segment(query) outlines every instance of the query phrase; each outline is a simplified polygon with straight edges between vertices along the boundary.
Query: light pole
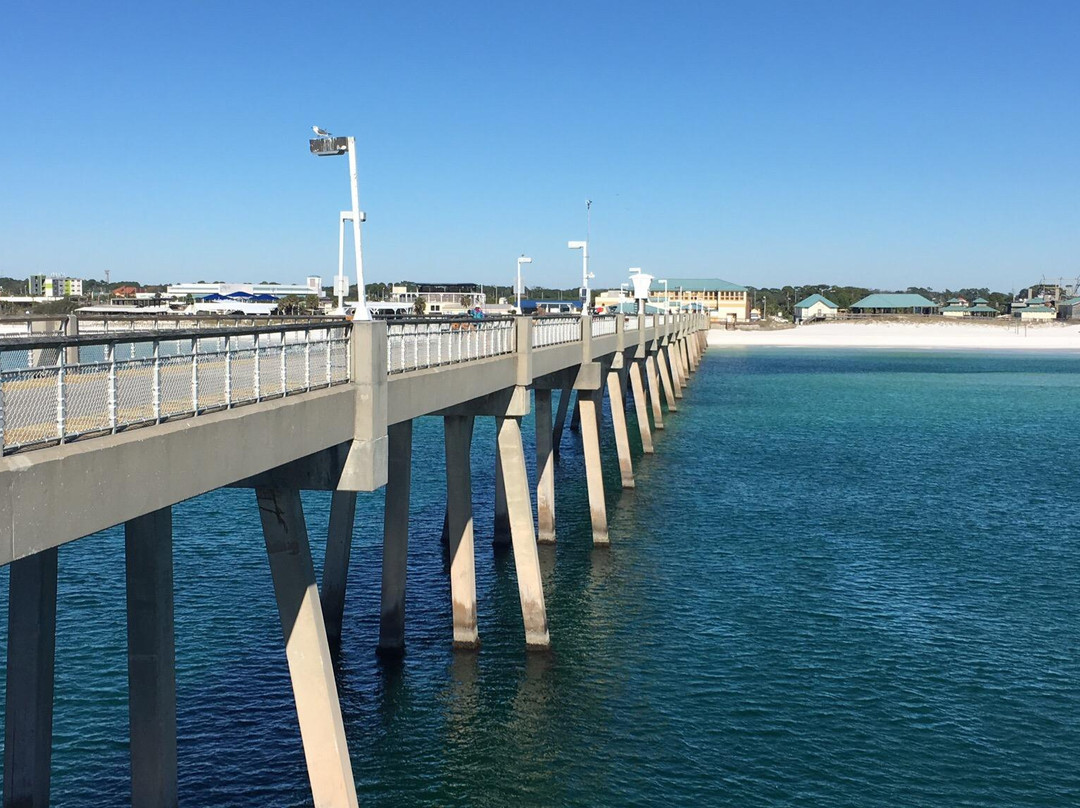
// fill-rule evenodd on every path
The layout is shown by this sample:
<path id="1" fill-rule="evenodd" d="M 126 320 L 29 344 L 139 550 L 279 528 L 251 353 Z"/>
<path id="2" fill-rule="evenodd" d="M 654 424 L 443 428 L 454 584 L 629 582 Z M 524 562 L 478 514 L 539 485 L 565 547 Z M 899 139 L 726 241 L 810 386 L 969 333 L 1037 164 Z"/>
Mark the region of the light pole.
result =
<path id="1" fill-rule="evenodd" d="M 568 248 L 573 249 L 581 249 L 583 256 L 583 271 L 581 291 L 582 303 L 582 317 L 588 314 L 590 294 L 589 289 L 589 279 L 594 276 L 588 271 L 588 241 L 568 241 Z"/>
<path id="2" fill-rule="evenodd" d="M 341 211 L 339 221 L 339 261 L 338 274 L 335 280 L 335 291 L 338 302 L 336 314 L 344 314 L 344 300 L 348 290 L 347 280 L 343 273 L 344 257 L 344 235 L 345 221 L 349 219 L 352 223 L 357 279 L 357 309 L 353 317 L 358 320 L 370 320 L 371 316 L 366 304 L 366 296 L 364 283 L 361 233 L 361 222 L 366 221 L 366 214 L 359 209 L 358 192 L 358 175 L 356 161 L 356 146 L 354 137 L 336 137 L 316 126 L 311 127 L 317 137 L 309 141 L 310 152 L 316 156 L 337 156 L 347 152 L 349 157 L 350 186 L 352 207 L 350 211 Z"/>
<path id="3" fill-rule="evenodd" d="M 521 277 L 521 265 L 524 263 L 532 263 L 531 257 L 527 257 L 522 254 L 517 260 L 516 296 L 516 306 L 518 315 L 522 314 L 521 305 L 522 286 Z"/>
<path id="4" fill-rule="evenodd" d="M 665 313 L 670 313 L 670 303 L 668 291 L 668 279 L 658 279 L 657 282 L 664 284 L 665 309 Z"/>

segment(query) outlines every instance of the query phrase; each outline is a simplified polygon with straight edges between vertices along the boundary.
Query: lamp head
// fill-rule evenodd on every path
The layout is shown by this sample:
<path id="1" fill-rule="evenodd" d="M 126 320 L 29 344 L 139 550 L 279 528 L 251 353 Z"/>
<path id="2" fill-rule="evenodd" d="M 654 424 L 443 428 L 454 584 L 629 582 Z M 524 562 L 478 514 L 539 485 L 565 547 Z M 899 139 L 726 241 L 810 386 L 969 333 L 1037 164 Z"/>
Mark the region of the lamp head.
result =
<path id="1" fill-rule="evenodd" d="M 527 257 L 523 255 L 517 259 L 517 264 L 528 263 L 533 263 L 531 257 Z"/>
<path id="2" fill-rule="evenodd" d="M 580 241 L 568 241 L 568 248 L 573 249 L 582 249 L 586 248 L 588 242 Z"/>

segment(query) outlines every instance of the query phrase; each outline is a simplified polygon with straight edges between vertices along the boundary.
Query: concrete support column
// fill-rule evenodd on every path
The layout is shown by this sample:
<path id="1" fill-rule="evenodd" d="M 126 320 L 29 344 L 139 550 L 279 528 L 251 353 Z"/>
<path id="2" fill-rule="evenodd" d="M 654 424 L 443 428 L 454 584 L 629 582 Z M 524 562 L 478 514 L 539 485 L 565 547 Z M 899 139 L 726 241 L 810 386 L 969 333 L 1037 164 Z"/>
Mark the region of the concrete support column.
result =
<path id="1" fill-rule="evenodd" d="M 537 484 L 537 517 L 538 529 L 537 542 L 542 543 L 554 543 L 556 539 L 555 516 L 554 456 L 552 444 L 552 416 L 551 389 L 535 389 L 534 396 Z"/>
<path id="2" fill-rule="evenodd" d="M 676 412 L 678 408 L 676 400 L 673 370 L 667 363 L 667 353 L 665 347 L 660 347 L 656 354 L 656 358 L 664 395 L 667 402 L 669 412 Z"/>
<path id="3" fill-rule="evenodd" d="M 299 489 L 257 488 L 256 493 L 282 629 L 305 756 L 315 806 L 357 806 L 356 792 L 310 550 Z"/>
<path id="4" fill-rule="evenodd" d="M 405 604 L 410 496 L 411 485 L 412 424 L 411 420 L 388 426 L 388 478 L 385 494 L 380 618 L 378 652 L 382 654 L 401 654 L 404 650 Z"/>
<path id="5" fill-rule="evenodd" d="M 648 360 L 633 360 L 629 368 L 630 384 L 633 394 L 635 412 L 642 444 L 643 451 L 648 454 L 654 452 L 651 430 L 642 373 L 642 366 Z M 655 386 L 655 369 L 650 383 Z M 658 422 L 662 429 L 662 419 Z M 659 407 L 658 400 L 655 406 Z"/>
<path id="6" fill-rule="evenodd" d="M 570 430 L 575 433 L 580 431 L 581 415 L 580 398 L 582 397 L 579 390 L 575 396 L 575 403 L 572 411 L 570 423 Z"/>
<path id="7" fill-rule="evenodd" d="M 568 387 L 561 390 L 559 400 L 553 433 L 553 451 L 555 456 L 558 457 L 561 445 L 561 441 L 567 413 L 572 393 L 572 389 Z"/>
<path id="8" fill-rule="evenodd" d="M 328 533 L 322 580 L 321 601 L 324 622 L 329 643 L 333 649 L 340 645 L 346 589 L 355 519 L 356 501 L 356 491 L 332 491 Z"/>
<path id="9" fill-rule="evenodd" d="M 592 391 L 578 390 L 578 405 L 581 411 L 582 438 L 594 544 L 607 545 L 609 541 L 605 496 L 604 491 L 597 416 L 599 404 L 600 391 Z"/>
<path id="10" fill-rule="evenodd" d="M 676 399 L 682 398 L 685 381 L 680 355 L 677 349 L 677 341 L 671 343 L 664 349 L 671 374 L 673 390 Z"/>
<path id="11" fill-rule="evenodd" d="M 621 482 L 623 489 L 634 488 L 635 484 L 624 405 L 624 397 L 622 393 L 620 374 L 619 370 L 611 369 L 607 374 L 608 396 L 610 403 L 612 422 L 620 468 Z"/>
<path id="12" fill-rule="evenodd" d="M 511 541 L 510 528 L 510 522 L 506 497 L 505 482 L 502 470 L 501 451 L 498 440 L 496 438 L 495 457 L 494 494 L 493 544 L 500 546 L 509 545 Z"/>
<path id="13" fill-rule="evenodd" d="M 474 422 L 474 416 L 451 415 L 444 418 L 450 565 L 450 575 L 453 623 L 453 644 L 455 648 L 477 648 L 479 644 L 477 621 L 475 562 L 471 490 L 471 476 L 470 453 Z"/>
<path id="14" fill-rule="evenodd" d="M 520 428 L 520 417 L 496 418 L 502 470 L 505 482 L 512 537 L 514 559 L 524 626 L 527 649 L 546 649 L 550 646 L 536 538 L 533 527 L 531 502 Z"/>
<path id="15" fill-rule="evenodd" d="M 57 575 L 57 548 L 54 547 L 10 563 L 3 800 L 4 808 L 45 808 L 49 805 L 54 675 Z"/>
<path id="16" fill-rule="evenodd" d="M 648 385 L 648 394 L 649 404 L 653 417 L 653 422 L 655 430 L 664 430 L 664 423 L 661 402 L 661 389 L 659 380 L 656 356 L 648 353 L 644 361 Z"/>
<path id="17" fill-rule="evenodd" d="M 172 533 L 172 510 L 168 507 L 125 522 L 130 747 L 132 808 L 169 808 L 177 805 L 177 762 Z"/>
<path id="18" fill-rule="evenodd" d="M 688 336 L 679 341 L 681 346 L 685 366 L 691 374 L 697 371 L 696 354 L 693 353 L 690 346 L 690 337 Z"/>

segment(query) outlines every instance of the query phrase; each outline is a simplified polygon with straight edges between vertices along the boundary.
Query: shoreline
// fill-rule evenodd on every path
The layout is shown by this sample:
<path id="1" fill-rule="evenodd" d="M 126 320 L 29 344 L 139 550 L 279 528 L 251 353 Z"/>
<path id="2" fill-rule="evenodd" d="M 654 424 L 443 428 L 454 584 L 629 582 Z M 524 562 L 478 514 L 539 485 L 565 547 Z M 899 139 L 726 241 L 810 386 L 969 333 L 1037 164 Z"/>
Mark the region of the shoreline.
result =
<path id="1" fill-rule="evenodd" d="M 819 323 L 789 328 L 753 330 L 727 330 L 715 327 L 708 332 L 708 346 L 713 347 L 857 348 L 889 348 L 934 350 L 1018 351 L 1074 351 L 1080 353 L 1080 323 L 1054 322 L 1016 326 L 1010 323 L 998 323 L 886 321 L 842 321 Z"/>

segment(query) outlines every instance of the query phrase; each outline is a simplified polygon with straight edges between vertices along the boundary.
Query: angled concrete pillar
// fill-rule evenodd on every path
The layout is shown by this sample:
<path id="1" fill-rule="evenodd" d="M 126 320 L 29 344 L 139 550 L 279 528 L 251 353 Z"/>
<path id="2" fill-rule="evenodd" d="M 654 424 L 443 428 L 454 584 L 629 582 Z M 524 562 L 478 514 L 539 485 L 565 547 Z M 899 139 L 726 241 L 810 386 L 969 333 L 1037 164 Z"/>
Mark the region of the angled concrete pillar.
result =
<path id="1" fill-rule="evenodd" d="M 677 348 L 676 342 L 672 342 L 663 350 L 666 355 L 666 360 L 671 374 L 672 386 L 675 398 L 679 399 L 683 397 L 684 378 L 683 378 L 681 362 Z"/>
<path id="2" fill-rule="evenodd" d="M 577 399 L 581 412 L 581 426 L 592 529 L 594 544 L 607 545 L 609 541 L 598 427 L 596 411 L 598 407 L 599 390 L 579 390 Z"/>
<path id="3" fill-rule="evenodd" d="M 571 432 L 579 432 L 580 430 L 581 415 L 580 398 L 580 390 L 575 396 L 575 402 L 571 416 L 570 425 Z"/>
<path id="4" fill-rule="evenodd" d="M 674 378 L 672 374 L 672 369 L 667 362 L 667 353 L 665 348 L 661 346 L 657 352 L 656 356 L 656 360 L 661 381 L 665 400 L 666 400 L 669 412 L 676 412 L 678 409 L 675 393 Z"/>
<path id="5" fill-rule="evenodd" d="M 553 432 L 553 451 L 555 456 L 558 457 L 561 446 L 562 436 L 572 392 L 572 388 L 566 387 L 561 390 Z"/>
<path id="6" fill-rule="evenodd" d="M 607 385 L 614 433 L 620 469 L 621 483 L 623 488 L 634 488 L 635 484 L 624 405 L 624 399 L 621 388 L 620 372 L 616 369 L 610 369 L 607 374 Z"/>
<path id="7" fill-rule="evenodd" d="M 644 453 L 654 453 L 654 448 L 650 425 L 648 406 L 646 402 L 646 397 L 642 375 L 642 366 L 646 360 L 633 360 L 629 367 L 630 384 L 633 393 L 634 407 Z M 655 377 L 651 382 L 655 386 Z"/>
<path id="8" fill-rule="evenodd" d="M 346 589 L 354 527 L 356 504 L 356 492 L 334 490 L 331 497 L 328 533 L 320 595 L 324 622 L 329 643 L 332 648 L 340 646 Z"/>
<path id="9" fill-rule="evenodd" d="M 696 372 L 696 357 L 692 356 L 690 351 L 689 338 L 685 337 L 680 340 L 680 344 L 684 365 L 687 371 L 687 377 L 689 380 L 690 374 Z"/>
<path id="10" fill-rule="evenodd" d="M 555 512 L 554 461 L 552 419 L 551 390 L 538 388 L 534 392 L 534 396 L 537 485 L 537 542 L 542 543 L 552 543 L 556 541 Z"/>
<path id="11" fill-rule="evenodd" d="M 455 648 L 475 648 L 479 646 L 477 623 L 475 560 L 471 490 L 470 452 L 474 421 L 474 417 L 466 415 L 444 416 L 450 568 L 453 626 L 453 644 Z"/>
<path id="12" fill-rule="evenodd" d="M 389 449 L 387 486 L 385 494 L 380 619 L 378 653 L 391 655 L 403 653 L 404 646 L 406 577 L 411 483 L 412 420 L 388 426 Z"/>
<path id="13" fill-rule="evenodd" d="M 159 808 L 177 805 L 177 763 L 172 534 L 172 513 L 171 506 L 125 522 L 130 746 L 132 807 Z"/>
<path id="14" fill-rule="evenodd" d="M 495 468 L 493 536 L 493 544 L 501 546 L 509 545 L 511 540 L 510 531 L 510 523 L 506 499 L 505 484 L 500 456 L 501 449 L 496 438 L 495 457 Z"/>
<path id="15" fill-rule="evenodd" d="M 656 355 L 649 353 L 644 360 L 644 364 L 648 386 L 648 397 L 650 410 L 653 416 L 653 423 L 656 430 L 664 430 L 664 422 L 661 401 L 661 385 L 659 379 Z"/>
<path id="16" fill-rule="evenodd" d="M 315 806 L 357 806 L 357 797 L 311 555 L 299 489 L 257 488 L 256 493 L 283 634 L 305 757 Z"/>
<path id="17" fill-rule="evenodd" d="M 54 678 L 57 575 L 57 548 L 52 548 L 11 562 L 10 567 L 3 803 L 6 808 L 45 808 L 49 805 Z"/>
<path id="18" fill-rule="evenodd" d="M 530 649 L 547 649 L 550 645 L 536 539 L 533 526 L 531 501 L 521 436 L 520 419 L 516 417 L 496 418 L 502 470 L 506 486 L 507 503 L 510 518 L 514 559 L 525 633 L 526 647 Z"/>

